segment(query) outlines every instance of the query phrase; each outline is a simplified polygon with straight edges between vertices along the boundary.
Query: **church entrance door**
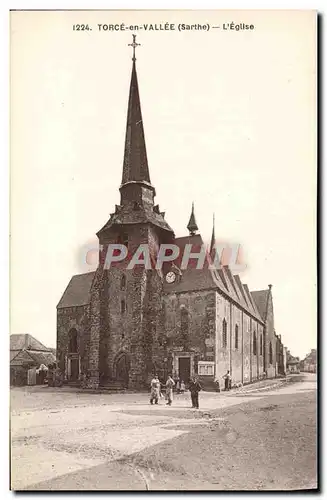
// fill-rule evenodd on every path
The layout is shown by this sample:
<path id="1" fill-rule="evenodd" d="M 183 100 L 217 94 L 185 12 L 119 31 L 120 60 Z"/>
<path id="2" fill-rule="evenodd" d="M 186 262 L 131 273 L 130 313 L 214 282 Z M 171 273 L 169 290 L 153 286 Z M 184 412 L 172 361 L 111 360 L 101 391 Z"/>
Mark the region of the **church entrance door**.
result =
<path id="1" fill-rule="evenodd" d="M 180 380 L 182 380 L 186 383 L 188 383 L 190 379 L 191 365 L 191 358 L 189 357 L 179 357 L 178 362 L 178 373 Z"/>
<path id="2" fill-rule="evenodd" d="M 70 379 L 72 382 L 76 382 L 78 380 L 79 374 L 79 359 L 77 358 L 72 358 L 71 361 L 71 374 Z"/>
<path id="3" fill-rule="evenodd" d="M 125 354 L 121 354 L 117 360 L 116 365 L 116 380 L 124 384 L 125 388 L 126 387 L 128 386 L 129 376 L 129 369 L 130 369 L 128 356 Z"/>

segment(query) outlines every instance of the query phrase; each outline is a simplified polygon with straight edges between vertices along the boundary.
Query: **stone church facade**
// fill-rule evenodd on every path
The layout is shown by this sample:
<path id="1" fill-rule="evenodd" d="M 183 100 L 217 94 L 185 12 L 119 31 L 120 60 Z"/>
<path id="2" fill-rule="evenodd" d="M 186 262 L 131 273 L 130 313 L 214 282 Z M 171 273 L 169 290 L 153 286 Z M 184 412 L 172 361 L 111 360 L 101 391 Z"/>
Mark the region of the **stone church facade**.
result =
<path id="1" fill-rule="evenodd" d="M 208 389 L 230 369 L 233 383 L 248 383 L 267 376 L 272 378 L 278 374 L 278 348 L 275 332 L 271 284 L 264 290 L 250 292 L 246 284 L 225 265 L 216 270 L 210 268 L 210 257 L 215 241 L 213 229 L 211 246 L 203 269 L 196 269 L 197 259 L 191 259 L 186 269 L 181 270 L 181 258 L 165 263 L 161 269 L 146 269 L 141 265 L 128 270 L 124 262 L 117 263 L 109 269 L 104 266 L 108 245 L 116 243 L 124 244 L 132 256 L 140 244 L 147 244 L 154 262 L 161 244 L 176 244 L 182 254 L 186 244 L 191 244 L 193 253 L 199 252 L 203 242 L 197 227 L 193 207 L 189 223 L 187 236 L 176 238 L 173 230 L 165 219 L 165 215 L 154 201 L 156 191 L 150 180 L 140 102 L 135 57 L 133 62 L 128 107 L 122 182 L 120 188 L 120 203 L 97 235 L 99 240 L 99 263 L 97 271 L 74 276 L 70 281 L 57 307 L 57 361 L 67 383 L 78 384 L 86 388 L 104 386 L 139 388 L 146 386 L 155 372 L 163 381 L 169 373 L 186 381 L 196 373 Z"/>

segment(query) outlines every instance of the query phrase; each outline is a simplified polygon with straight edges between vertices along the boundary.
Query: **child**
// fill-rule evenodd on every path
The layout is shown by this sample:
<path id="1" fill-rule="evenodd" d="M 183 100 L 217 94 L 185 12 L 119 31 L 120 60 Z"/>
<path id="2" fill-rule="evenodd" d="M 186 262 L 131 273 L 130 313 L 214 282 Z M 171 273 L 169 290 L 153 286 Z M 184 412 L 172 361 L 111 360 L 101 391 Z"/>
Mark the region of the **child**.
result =
<path id="1" fill-rule="evenodd" d="M 180 391 L 183 395 L 185 391 L 185 384 L 183 380 L 182 379 L 180 386 Z"/>

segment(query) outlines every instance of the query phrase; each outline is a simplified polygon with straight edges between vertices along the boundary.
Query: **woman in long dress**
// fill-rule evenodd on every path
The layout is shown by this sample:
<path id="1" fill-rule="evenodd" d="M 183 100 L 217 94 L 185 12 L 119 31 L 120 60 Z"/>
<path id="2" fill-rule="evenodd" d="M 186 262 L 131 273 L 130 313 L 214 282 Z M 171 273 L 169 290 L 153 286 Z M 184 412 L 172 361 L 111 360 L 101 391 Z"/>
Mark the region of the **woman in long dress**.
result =
<path id="1" fill-rule="evenodd" d="M 173 398 L 173 388 L 175 385 L 175 383 L 171 376 L 169 374 L 166 384 L 166 393 L 167 405 L 171 406 Z"/>
<path id="2" fill-rule="evenodd" d="M 160 395 L 160 382 L 157 376 L 158 375 L 155 375 L 151 382 L 151 389 L 150 398 L 150 402 L 152 405 L 154 400 L 155 404 L 158 404 L 159 399 Z"/>

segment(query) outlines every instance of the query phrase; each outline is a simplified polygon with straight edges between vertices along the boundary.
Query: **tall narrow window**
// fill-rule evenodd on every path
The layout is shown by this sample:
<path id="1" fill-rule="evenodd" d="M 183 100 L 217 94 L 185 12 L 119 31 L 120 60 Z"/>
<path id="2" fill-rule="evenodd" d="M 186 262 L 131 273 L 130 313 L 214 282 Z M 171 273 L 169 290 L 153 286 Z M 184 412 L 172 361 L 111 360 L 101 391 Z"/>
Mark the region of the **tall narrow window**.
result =
<path id="1" fill-rule="evenodd" d="M 227 346 L 227 323 L 225 319 L 224 318 L 222 325 L 222 340 L 223 348 L 226 348 Z"/>
<path id="2" fill-rule="evenodd" d="M 124 314 L 126 310 L 126 304 L 125 300 L 121 300 L 121 314 Z"/>
<path id="3" fill-rule="evenodd" d="M 238 334 L 238 325 L 235 325 L 235 348 L 237 351 L 239 343 Z"/>
<path id="4" fill-rule="evenodd" d="M 272 344 L 270 341 L 269 346 L 269 363 L 272 364 L 273 362 L 273 353 L 272 348 Z"/>
<path id="5" fill-rule="evenodd" d="M 260 340 L 260 355 L 263 355 L 263 337 L 261 333 Z"/>
<path id="6" fill-rule="evenodd" d="M 257 333 L 253 332 L 253 354 L 256 355 L 257 353 L 257 345 L 256 334 Z"/>
<path id="7" fill-rule="evenodd" d="M 69 343 L 68 352 L 71 353 L 77 353 L 78 351 L 77 331 L 75 328 L 74 328 L 72 328 L 69 333 Z"/>
<path id="8" fill-rule="evenodd" d="M 181 332 L 183 335 L 187 335 L 188 331 L 189 324 L 189 320 L 188 311 L 184 308 L 182 309 L 181 310 Z"/>
<path id="9" fill-rule="evenodd" d="M 122 275 L 121 280 L 121 290 L 125 290 L 126 286 L 126 276 L 124 275 Z"/>

